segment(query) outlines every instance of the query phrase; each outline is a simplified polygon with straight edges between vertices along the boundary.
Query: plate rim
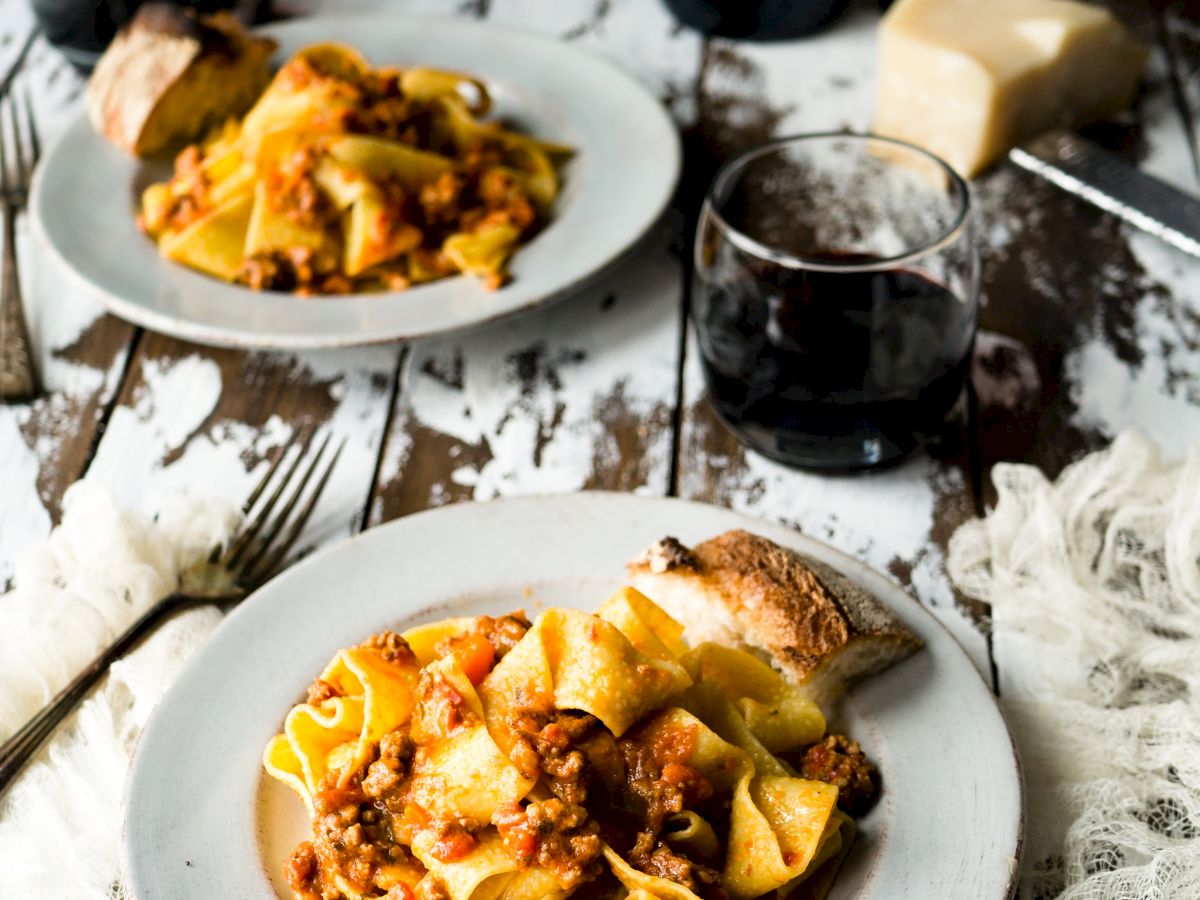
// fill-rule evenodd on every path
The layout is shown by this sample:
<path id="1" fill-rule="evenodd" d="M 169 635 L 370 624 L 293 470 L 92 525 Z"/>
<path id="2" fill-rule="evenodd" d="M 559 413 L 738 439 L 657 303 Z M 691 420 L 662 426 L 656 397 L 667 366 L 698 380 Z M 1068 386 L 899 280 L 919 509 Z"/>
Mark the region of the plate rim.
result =
<path id="1" fill-rule="evenodd" d="M 977 679 L 989 710 L 994 713 L 1007 738 L 1006 769 L 1015 776 L 1017 819 L 1010 857 L 1010 875 L 1002 896 L 994 900 L 1010 900 L 1017 896 L 1027 834 L 1027 803 L 1023 765 L 1014 737 L 996 696 L 958 638 L 933 612 L 894 577 L 841 550 L 786 523 L 761 519 L 742 511 L 681 497 L 657 495 L 650 496 L 603 490 L 585 490 L 571 494 L 547 493 L 497 497 L 484 501 L 465 500 L 413 512 L 337 540 L 312 552 L 253 592 L 224 618 L 216 631 L 189 660 L 151 714 L 137 742 L 122 791 L 120 868 L 122 884 L 134 900 L 150 900 L 137 895 L 134 884 L 135 864 L 129 839 L 130 801 L 142 764 L 141 739 L 154 726 L 160 708 L 168 701 L 185 674 L 199 668 L 222 627 L 234 617 L 239 615 L 274 582 L 299 580 L 308 568 L 323 565 L 323 560 L 365 540 L 384 540 L 380 535 L 417 520 L 454 510 L 466 515 L 466 508 L 503 505 L 509 508 L 524 505 L 535 509 L 545 503 L 587 503 L 590 499 L 623 504 L 669 504 L 683 510 L 694 508 L 718 512 L 743 521 L 747 528 L 761 527 L 789 532 L 798 544 L 819 547 L 827 562 L 857 582 L 861 576 L 887 583 L 897 596 L 904 596 L 910 610 L 918 610 L 926 625 L 941 632 Z M 425 607 L 418 605 L 411 613 L 418 614 Z"/>
<path id="2" fill-rule="evenodd" d="M 49 256 L 52 266 L 76 288 L 101 303 L 110 312 L 132 325 L 208 346 L 257 350 L 311 350 L 394 344 L 416 339 L 457 335 L 546 307 L 590 287 L 617 269 L 639 250 L 646 238 L 667 215 L 682 177 L 683 149 L 680 128 L 661 99 L 621 61 L 590 48 L 581 46 L 523 27 L 441 15 L 410 15 L 392 11 L 383 16 L 392 23 L 440 28 L 473 28 L 482 33 L 504 34 L 534 44 L 568 50 L 572 54 L 584 57 L 644 96 L 648 113 L 653 108 L 668 140 L 659 150 L 664 167 L 671 173 L 641 219 L 631 223 L 619 248 L 579 275 L 513 306 L 441 327 L 414 327 L 370 333 L 313 333 L 235 330 L 188 318 L 177 317 L 126 297 L 82 273 L 50 234 L 42 215 L 45 165 L 39 165 L 34 172 L 27 209 L 28 219 L 37 248 Z M 302 16 L 254 27 L 252 33 L 272 36 L 279 33 L 302 32 L 333 22 L 358 28 L 378 23 L 380 16 L 365 11 L 337 15 Z M 67 118 L 43 154 L 44 161 L 57 157 L 63 145 L 76 129 L 85 128 L 102 141 L 91 125 L 86 108 L 82 106 Z M 216 294 L 237 287 L 201 273 L 195 273 L 212 281 L 212 289 Z M 313 302 L 340 302 L 363 295 L 333 295 Z M 398 301 L 406 292 L 381 292 L 373 297 Z M 181 263 L 163 262 L 186 269 Z M 544 230 L 554 227 L 553 219 Z"/>

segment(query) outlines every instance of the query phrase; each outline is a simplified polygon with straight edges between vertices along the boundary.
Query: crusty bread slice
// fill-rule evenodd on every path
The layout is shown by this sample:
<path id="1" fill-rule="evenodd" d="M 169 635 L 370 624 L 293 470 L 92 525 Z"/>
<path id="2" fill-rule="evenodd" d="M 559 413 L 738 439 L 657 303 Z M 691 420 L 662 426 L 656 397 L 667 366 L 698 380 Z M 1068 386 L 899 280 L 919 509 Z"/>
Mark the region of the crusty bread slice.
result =
<path id="1" fill-rule="evenodd" d="M 684 638 L 690 645 L 709 640 L 749 650 L 772 665 L 796 683 L 804 685 L 815 699 L 831 699 L 855 679 L 877 672 L 921 648 L 922 641 L 872 595 L 829 566 L 745 531 L 735 530 L 716 536 L 690 549 L 668 536 L 627 565 L 632 585 L 685 625 Z"/>
<path id="2" fill-rule="evenodd" d="M 268 61 L 276 46 L 274 40 L 251 37 L 228 12 L 199 17 L 190 10 L 163 3 L 144 4 L 129 25 L 120 32 L 98 62 L 86 88 L 86 107 L 94 127 L 112 143 L 137 156 L 150 156 L 175 149 L 202 136 L 211 126 L 244 113 L 263 91 L 269 79 Z"/>

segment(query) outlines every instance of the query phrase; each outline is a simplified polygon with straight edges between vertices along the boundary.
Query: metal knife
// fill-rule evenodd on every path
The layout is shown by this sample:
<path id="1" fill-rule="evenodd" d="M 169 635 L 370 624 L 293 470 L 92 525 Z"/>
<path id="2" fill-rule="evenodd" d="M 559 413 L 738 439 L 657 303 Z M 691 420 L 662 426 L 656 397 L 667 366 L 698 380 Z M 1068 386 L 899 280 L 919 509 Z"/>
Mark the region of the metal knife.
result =
<path id="1" fill-rule="evenodd" d="M 1098 207 L 1196 257 L 1200 257 L 1200 200 L 1138 169 L 1096 144 L 1069 132 L 1052 132 L 1009 152 L 1009 159 L 1017 165 L 1092 203 Z"/>

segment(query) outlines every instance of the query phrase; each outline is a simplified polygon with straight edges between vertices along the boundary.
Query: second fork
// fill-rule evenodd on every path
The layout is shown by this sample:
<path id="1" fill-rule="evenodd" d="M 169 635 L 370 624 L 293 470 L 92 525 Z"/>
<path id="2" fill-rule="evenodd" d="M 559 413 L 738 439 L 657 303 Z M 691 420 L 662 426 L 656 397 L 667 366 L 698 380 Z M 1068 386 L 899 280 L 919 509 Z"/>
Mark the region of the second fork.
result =
<path id="1" fill-rule="evenodd" d="M 33 170 L 40 157 L 40 144 L 34 120 L 32 103 L 28 91 L 24 91 L 24 111 L 21 115 L 12 90 L 0 98 L 0 212 L 4 219 L 4 236 L 3 257 L 0 263 L 0 402 L 29 402 L 41 392 L 27 326 L 16 252 L 16 216 L 27 204 Z"/>

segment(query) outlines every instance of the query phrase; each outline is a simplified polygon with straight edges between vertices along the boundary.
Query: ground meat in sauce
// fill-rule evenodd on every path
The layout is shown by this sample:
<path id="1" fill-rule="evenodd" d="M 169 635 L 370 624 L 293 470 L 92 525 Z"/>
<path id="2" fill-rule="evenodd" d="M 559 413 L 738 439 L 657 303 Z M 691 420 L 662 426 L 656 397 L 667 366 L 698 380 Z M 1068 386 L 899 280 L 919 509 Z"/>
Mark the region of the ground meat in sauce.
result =
<path id="1" fill-rule="evenodd" d="M 694 747 L 695 735 L 693 729 L 651 727 L 637 729 L 617 742 L 625 764 L 628 798 L 643 822 L 642 830 L 656 837 L 661 829 L 666 816 L 691 808 L 712 796 L 713 786 L 696 770 L 682 762 L 690 757 Z"/>
<path id="2" fill-rule="evenodd" d="M 633 867 L 649 875 L 678 883 L 708 900 L 716 900 L 727 896 L 719 884 L 720 873 L 716 870 L 693 862 L 683 855 L 674 851 L 664 842 L 655 840 L 648 832 L 640 832 L 634 846 L 626 856 Z"/>
<path id="3" fill-rule="evenodd" d="M 423 670 L 417 688 L 419 704 L 411 725 L 412 736 L 419 743 L 427 743 L 454 734 L 463 728 L 478 724 L 480 718 L 467 704 L 466 699 L 444 675 Z"/>
<path id="4" fill-rule="evenodd" d="M 506 851 L 523 866 L 536 864 L 548 870 L 564 889 L 571 889 L 596 877 L 601 870 L 600 859 L 602 848 L 598 825 L 589 819 L 587 809 L 553 798 L 521 805 L 512 804 L 497 810 L 492 819 L 500 834 Z"/>
<path id="5" fill-rule="evenodd" d="M 478 843 L 473 834 L 482 828 L 482 824 L 469 820 L 444 820 L 436 823 L 432 829 L 436 834 L 429 853 L 441 863 L 450 863 L 462 858 L 471 852 Z"/>
<path id="6" fill-rule="evenodd" d="M 377 650 L 382 659 L 389 662 L 415 663 L 416 659 L 415 655 L 405 639 L 400 634 L 390 631 L 385 631 L 372 635 L 359 646 L 363 649 Z"/>
<path id="7" fill-rule="evenodd" d="M 337 261 L 333 257 L 325 255 L 308 247 L 298 246 L 285 249 L 251 255 L 244 260 L 238 278 L 255 289 L 289 291 L 302 295 L 317 293 L 348 293 L 352 287 L 350 279 L 336 271 Z"/>
<path id="8" fill-rule="evenodd" d="M 797 769 L 802 777 L 835 785 L 838 789 L 838 806 L 850 816 L 859 816 L 869 809 L 876 797 L 878 789 L 877 768 L 867 759 L 858 742 L 838 734 L 830 734 L 821 741 L 806 748 L 802 753 L 784 754 L 784 758 Z"/>
<path id="9" fill-rule="evenodd" d="M 584 753 L 576 746 L 585 736 L 599 725 L 599 721 L 591 715 L 574 712 L 545 713 L 532 709 L 522 709 L 509 716 L 508 724 L 518 738 L 511 755 L 514 763 L 526 777 L 536 778 L 543 774 L 551 791 L 561 800 L 569 804 L 584 804 L 587 799 L 588 764 Z"/>
<path id="10" fill-rule="evenodd" d="M 340 785 L 338 775 L 327 776 L 314 797 L 313 840 L 297 847 L 286 867 L 285 875 L 297 900 L 325 900 L 342 896 L 333 881 L 334 876 L 340 876 L 357 889 L 371 896 L 383 892 L 383 885 L 375 883 L 381 867 L 399 864 L 420 867 L 392 831 L 393 815 L 388 805 L 402 788 L 412 760 L 414 744 L 404 729 L 397 729 L 383 736 L 372 759 Z M 398 635 L 378 635 L 373 645 L 391 659 L 403 658 L 407 646 Z M 395 895 L 407 900 L 412 899 L 400 893 Z"/>
<path id="11" fill-rule="evenodd" d="M 322 879 L 322 873 L 328 876 L 339 875 L 358 891 L 365 893 L 377 889 L 375 877 L 382 865 L 412 862 L 407 850 L 393 839 L 387 817 L 378 810 L 354 779 L 347 788 L 338 787 L 331 778 L 325 781 L 314 797 L 314 839 L 297 847 L 286 868 L 287 882 L 298 900 L 322 900 L 339 895 L 336 887 Z"/>
<path id="12" fill-rule="evenodd" d="M 339 696 L 337 690 L 329 683 L 318 677 L 313 682 L 306 691 L 306 703 L 313 705 L 319 705 L 325 701 L 334 697 Z"/>
<path id="13" fill-rule="evenodd" d="M 385 735 L 379 744 L 379 757 L 367 767 L 366 774 L 362 781 L 362 789 L 367 796 L 377 800 L 382 800 L 397 787 L 406 776 L 413 754 L 415 745 L 411 738 L 401 730 L 397 729 Z"/>
<path id="14" fill-rule="evenodd" d="M 716 869 L 692 860 L 672 846 L 662 828 L 669 815 L 697 807 L 723 834 L 727 812 L 713 795 L 712 785 L 687 762 L 695 748 L 696 730 L 647 722 L 618 739 L 593 716 L 577 711 L 558 711 L 545 702 L 510 712 L 505 721 L 517 738 L 512 760 L 524 774 L 540 782 L 531 799 L 499 808 L 492 819 L 506 852 L 522 866 L 545 867 L 568 891 L 587 885 L 602 874 L 602 834 L 641 872 L 680 884 L 706 900 L 727 900 Z M 383 865 L 402 863 L 423 871 L 406 848 L 418 834 L 433 835 L 429 853 L 442 862 L 460 860 L 478 846 L 478 833 L 490 823 L 464 819 L 436 819 L 414 802 L 409 778 L 422 762 L 421 731 L 447 736 L 477 719 L 453 683 L 425 671 L 416 687 L 422 700 L 411 726 L 406 725 L 384 736 L 370 760 L 347 780 L 326 779 L 315 797 L 314 838 L 297 846 L 285 872 L 297 900 L 327 900 L 340 895 L 331 880 L 338 875 L 364 895 L 393 900 L 448 900 L 444 884 L 428 876 L 416 888 L 375 881 Z M 871 804 L 877 791 L 877 774 L 857 743 L 841 735 L 830 735 L 807 748 L 783 755 L 803 777 L 837 785 L 840 807 L 856 816 Z M 499 659 L 513 648 L 531 626 L 521 612 L 512 616 L 476 618 L 471 634 L 485 637 Z M 383 631 L 360 646 L 378 651 L 384 659 L 406 664 L 416 661 L 401 635 Z M 321 702 L 337 692 L 318 678 L 309 689 L 309 702 Z"/>
<path id="15" fill-rule="evenodd" d="M 501 617 L 479 616 L 475 618 L 474 631 L 486 638 L 494 647 L 497 660 L 503 658 L 525 635 L 532 626 L 529 620 L 521 610 Z"/>

